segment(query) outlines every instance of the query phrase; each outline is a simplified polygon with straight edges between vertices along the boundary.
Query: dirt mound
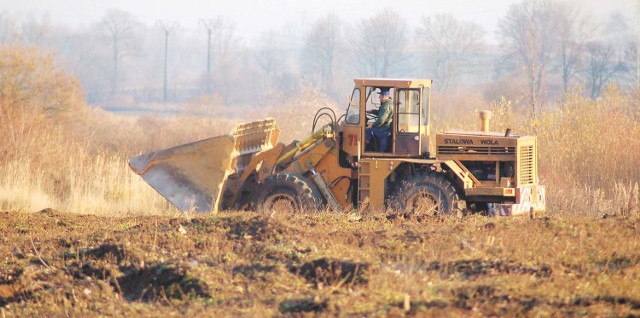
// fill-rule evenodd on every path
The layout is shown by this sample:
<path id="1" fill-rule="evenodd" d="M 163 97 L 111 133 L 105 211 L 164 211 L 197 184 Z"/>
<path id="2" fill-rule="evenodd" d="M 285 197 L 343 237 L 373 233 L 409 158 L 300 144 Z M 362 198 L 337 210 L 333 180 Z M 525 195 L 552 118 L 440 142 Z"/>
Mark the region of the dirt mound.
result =
<path id="1" fill-rule="evenodd" d="M 117 264 L 124 260 L 127 255 L 125 249 L 123 245 L 119 244 L 106 243 L 101 245 L 96 248 L 86 250 L 80 253 L 81 255 L 92 259 L 103 260 L 114 260 Z"/>
<path id="2" fill-rule="evenodd" d="M 232 273 L 235 275 L 240 274 L 252 280 L 256 280 L 260 279 L 264 280 L 267 273 L 276 272 L 276 266 L 266 266 L 259 264 L 252 264 L 254 265 L 242 266 L 237 266 L 233 268 Z"/>
<path id="3" fill-rule="evenodd" d="M 640 263 L 640 256 L 634 256 L 630 257 L 613 255 L 611 258 L 607 258 L 596 261 L 595 264 L 596 268 L 602 271 L 610 272 L 621 271 L 625 269 L 633 267 Z"/>
<path id="4" fill-rule="evenodd" d="M 478 286 L 474 286 L 470 288 L 458 288 L 451 291 L 453 298 L 453 305 L 456 307 L 469 310 L 469 309 L 473 308 L 473 303 L 485 303 L 496 304 L 509 301 L 509 297 L 506 295 L 497 295 L 494 287 L 485 285 Z"/>
<path id="5" fill-rule="evenodd" d="M 446 308 L 449 306 L 446 302 L 438 301 L 410 301 L 406 304 L 405 301 L 396 303 L 390 305 L 391 308 L 396 308 L 400 310 L 404 310 L 407 315 L 414 316 L 420 311 L 427 309 L 435 308 L 442 309 Z M 402 316 L 402 314 L 398 314 L 398 316 Z"/>
<path id="6" fill-rule="evenodd" d="M 0 284 L 0 308 L 5 306 L 8 304 L 25 298 L 25 296 L 31 296 L 29 295 L 25 295 L 21 290 L 21 289 L 13 284 Z"/>
<path id="7" fill-rule="evenodd" d="M 279 242 L 294 235 L 295 234 L 293 230 L 284 226 L 277 222 L 270 222 L 268 219 L 261 216 L 257 216 L 246 220 L 234 220 L 225 223 L 228 228 L 227 237 L 230 239 L 237 239 L 239 238 L 250 239 L 261 242 Z"/>
<path id="8" fill-rule="evenodd" d="M 320 284 L 325 285 L 347 284 L 358 285 L 363 285 L 368 283 L 369 268 L 369 264 L 355 263 L 336 259 L 322 258 L 304 264 L 299 267 L 291 266 L 290 271 L 305 278 L 306 280 L 319 286 Z"/>
<path id="9" fill-rule="evenodd" d="M 0 271 L 0 284 L 10 284 L 15 283 L 20 276 L 25 271 L 21 268 L 15 268 L 13 269 L 5 271 L 7 272 Z"/>
<path id="10" fill-rule="evenodd" d="M 43 290 L 52 290 L 61 286 L 59 277 L 69 277 L 59 271 L 39 265 L 27 265 L 24 269 L 16 270 L 7 275 L 3 275 L 4 278 L 0 282 L 0 308 L 6 306 L 11 303 L 21 302 L 33 300 L 35 295 L 39 294 Z"/>
<path id="11" fill-rule="evenodd" d="M 501 260 L 471 259 L 473 260 L 460 260 L 446 263 L 434 262 L 430 263 L 427 270 L 439 272 L 441 277 L 448 278 L 453 276 L 466 280 L 472 279 L 480 276 L 506 274 L 513 274 L 532 275 L 536 277 L 549 277 L 553 271 L 549 266 L 544 264 L 538 267 L 532 267 L 507 261 Z"/>
<path id="12" fill-rule="evenodd" d="M 100 261 L 90 260 L 85 262 L 79 262 L 75 261 L 68 265 L 66 269 L 66 272 L 76 279 L 85 279 L 92 278 L 103 280 L 108 280 L 120 274 L 118 267 L 113 264 L 109 263 L 105 261 Z"/>
<path id="13" fill-rule="evenodd" d="M 296 299 L 294 300 L 288 300 L 284 301 L 279 304 L 279 311 L 282 313 L 296 313 L 315 312 L 317 313 L 325 311 L 327 308 L 327 301 L 317 302 L 312 299 Z"/>
<path id="14" fill-rule="evenodd" d="M 117 284 L 125 299 L 132 301 L 139 301 L 150 302 L 166 298 L 181 299 L 185 296 L 191 298 L 210 298 L 208 285 L 200 280 L 189 275 L 185 269 L 173 264 L 159 264 L 138 270 L 133 270 L 121 277 L 117 278 Z"/>
<path id="15" fill-rule="evenodd" d="M 607 303 L 613 305 L 626 305 L 633 309 L 637 310 L 640 309 L 640 300 L 626 297 L 604 296 L 599 296 L 589 299 L 588 297 L 584 297 L 580 298 L 578 297 L 574 298 L 570 303 L 571 304 L 587 306 L 595 305 L 597 303 Z"/>
<path id="16" fill-rule="evenodd" d="M 51 217 L 55 216 L 59 216 L 64 215 L 64 212 L 51 208 L 45 208 L 45 209 L 38 211 L 37 214 L 46 215 Z"/>

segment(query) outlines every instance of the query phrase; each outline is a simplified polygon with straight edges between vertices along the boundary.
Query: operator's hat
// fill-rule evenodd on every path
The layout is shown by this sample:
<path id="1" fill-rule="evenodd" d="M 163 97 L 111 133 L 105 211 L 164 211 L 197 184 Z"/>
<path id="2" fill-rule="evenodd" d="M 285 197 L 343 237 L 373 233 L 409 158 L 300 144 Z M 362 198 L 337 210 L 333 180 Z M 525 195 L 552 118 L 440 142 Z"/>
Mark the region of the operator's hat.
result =
<path id="1" fill-rule="evenodd" d="M 389 89 L 387 88 L 380 88 L 380 93 L 378 94 L 385 96 L 391 96 L 391 93 Z"/>

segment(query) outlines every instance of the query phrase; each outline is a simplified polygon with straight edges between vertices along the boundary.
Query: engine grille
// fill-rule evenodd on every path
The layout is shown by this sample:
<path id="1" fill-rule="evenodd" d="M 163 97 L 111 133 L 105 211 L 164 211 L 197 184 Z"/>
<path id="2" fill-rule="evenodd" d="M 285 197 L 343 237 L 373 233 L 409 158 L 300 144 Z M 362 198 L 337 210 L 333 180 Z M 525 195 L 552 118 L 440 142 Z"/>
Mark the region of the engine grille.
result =
<path id="1" fill-rule="evenodd" d="M 447 155 L 449 154 L 462 155 L 511 155 L 515 154 L 515 147 L 491 147 L 469 146 L 438 146 L 438 154 L 442 154 Z"/>
<path id="2" fill-rule="evenodd" d="M 530 184 L 534 184 L 535 166 L 534 168 L 535 161 L 534 154 L 534 148 L 532 144 L 527 146 L 520 146 L 519 173 L 519 185 Z"/>

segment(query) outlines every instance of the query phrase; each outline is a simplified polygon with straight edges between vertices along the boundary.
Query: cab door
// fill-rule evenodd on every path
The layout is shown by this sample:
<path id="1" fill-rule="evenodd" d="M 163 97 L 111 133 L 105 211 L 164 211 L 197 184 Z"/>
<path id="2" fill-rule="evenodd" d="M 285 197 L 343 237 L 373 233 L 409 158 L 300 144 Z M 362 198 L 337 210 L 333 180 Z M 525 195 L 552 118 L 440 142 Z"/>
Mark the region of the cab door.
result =
<path id="1" fill-rule="evenodd" d="M 394 139 L 394 143 L 393 152 L 398 155 L 403 154 L 414 156 L 419 156 L 422 152 L 420 140 L 421 126 L 421 114 L 423 99 L 421 95 L 421 89 L 417 88 L 400 88 L 396 90 L 396 111 Z"/>
<path id="2" fill-rule="evenodd" d="M 361 112 L 361 90 L 357 86 L 352 93 L 351 100 L 348 107 L 342 131 L 342 149 L 348 154 L 355 156 L 360 156 L 360 148 L 364 143 L 362 136 L 363 134 Z"/>

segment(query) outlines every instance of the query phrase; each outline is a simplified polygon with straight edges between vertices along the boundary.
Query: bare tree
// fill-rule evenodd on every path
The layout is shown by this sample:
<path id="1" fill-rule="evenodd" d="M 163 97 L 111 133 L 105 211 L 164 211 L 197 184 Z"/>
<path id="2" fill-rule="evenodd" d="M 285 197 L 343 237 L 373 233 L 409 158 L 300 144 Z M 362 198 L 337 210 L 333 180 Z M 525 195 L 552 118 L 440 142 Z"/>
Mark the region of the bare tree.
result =
<path id="1" fill-rule="evenodd" d="M 136 49 L 136 45 L 139 40 L 135 33 L 136 29 L 140 24 L 136 20 L 130 13 L 120 10 L 112 9 L 107 11 L 101 20 L 99 25 L 102 32 L 101 34 L 103 38 L 109 41 L 109 46 L 111 47 L 113 67 L 112 76 L 112 83 L 111 92 L 112 96 L 117 94 L 119 87 L 120 74 L 119 69 L 120 63 Z"/>
<path id="2" fill-rule="evenodd" d="M 613 46 L 601 43 L 602 42 L 592 42 L 587 45 L 588 57 L 589 61 L 586 70 L 586 75 L 590 83 L 590 93 L 592 100 L 600 96 L 603 86 L 617 73 L 624 70 L 624 67 L 622 63 L 615 61 L 615 50 Z"/>
<path id="3" fill-rule="evenodd" d="M 446 91 L 449 87 L 452 80 L 462 71 L 464 67 L 470 65 L 471 61 L 471 55 L 480 51 L 484 46 L 483 37 L 485 33 L 480 25 L 470 22 L 460 21 L 450 14 L 438 14 L 431 17 L 423 17 L 421 21 L 421 26 L 417 30 L 417 34 L 421 42 L 425 51 L 425 59 L 427 63 L 434 65 L 435 76 L 442 91 Z"/>
<path id="4" fill-rule="evenodd" d="M 342 23 L 338 17 L 334 15 L 329 15 L 313 23 L 306 39 L 302 59 L 305 75 L 314 83 L 319 83 L 322 88 L 327 90 L 329 85 L 333 82 L 333 73 L 336 51 L 340 43 L 342 36 Z"/>
<path id="5" fill-rule="evenodd" d="M 0 43 L 9 43 L 15 41 L 16 35 L 18 33 L 16 29 L 16 21 L 9 14 L 5 13 L 0 13 Z"/>
<path id="6" fill-rule="evenodd" d="M 23 44 L 45 47 L 52 45 L 54 41 L 53 37 L 54 31 L 50 16 L 46 15 L 46 14 L 39 17 L 29 14 L 25 20 L 21 24 L 21 36 Z"/>
<path id="7" fill-rule="evenodd" d="M 624 57 L 625 69 L 631 81 L 636 88 L 640 87 L 640 57 L 638 54 L 638 42 L 636 39 L 635 41 L 628 43 L 624 50 Z"/>
<path id="8" fill-rule="evenodd" d="M 639 82 L 638 74 L 640 73 L 640 60 L 637 55 L 638 45 L 638 34 L 633 31 L 634 29 L 627 17 L 619 12 L 614 12 L 608 18 L 602 30 L 602 44 L 611 47 L 614 52 L 614 58 L 624 60 L 624 65 L 620 65 L 621 70 L 612 75 L 612 80 L 616 80 L 620 86 L 628 85 L 637 87 Z"/>
<path id="9" fill-rule="evenodd" d="M 274 81 L 278 73 L 281 72 L 284 67 L 284 57 L 282 53 L 282 46 L 275 31 L 271 31 L 263 34 L 255 55 L 255 59 L 258 65 L 264 73 L 265 76 L 263 84 L 266 90 L 273 88 Z"/>
<path id="10" fill-rule="evenodd" d="M 583 6 L 578 3 L 564 2 L 558 4 L 554 13 L 558 23 L 555 35 L 558 42 L 558 54 L 555 59 L 558 72 L 561 78 L 563 86 L 563 91 L 567 92 L 570 82 L 580 70 L 582 57 L 588 42 L 594 38 L 597 27 L 592 22 L 593 20 L 589 13 L 585 11 Z"/>
<path id="11" fill-rule="evenodd" d="M 542 97 L 546 90 L 546 85 L 548 66 L 551 62 L 554 54 L 557 50 L 557 43 L 550 34 L 555 34 L 559 25 L 554 13 L 557 4 L 551 1 L 535 0 L 524 0 L 510 6 L 506 16 L 499 21 L 498 32 L 504 41 L 504 45 L 507 50 L 507 56 L 504 61 L 505 63 L 512 62 L 511 68 L 517 72 L 523 70 L 525 83 L 528 87 L 529 105 L 531 114 L 534 118 L 537 112 L 541 109 Z"/>
<path id="12" fill-rule="evenodd" d="M 211 63 L 212 67 L 215 71 L 212 75 L 213 79 L 213 92 L 220 94 L 224 97 L 226 102 L 231 102 L 236 99 L 241 98 L 246 98 L 246 90 L 241 86 L 246 84 L 246 79 L 238 78 L 242 65 L 238 62 L 242 57 L 240 42 L 236 34 L 234 25 L 230 20 L 219 17 L 216 19 L 221 19 L 214 30 L 212 41 Z"/>
<path id="13" fill-rule="evenodd" d="M 386 9 L 385 11 L 369 19 L 363 19 L 357 27 L 352 43 L 356 56 L 356 60 L 358 64 L 358 70 L 363 76 L 386 77 L 399 73 L 399 67 L 402 63 L 405 57 L 404 53 L 407 45 L 406 34 L 407 26 L 403 19 L 392 9 Z"/>

